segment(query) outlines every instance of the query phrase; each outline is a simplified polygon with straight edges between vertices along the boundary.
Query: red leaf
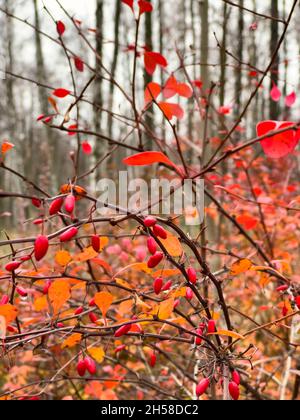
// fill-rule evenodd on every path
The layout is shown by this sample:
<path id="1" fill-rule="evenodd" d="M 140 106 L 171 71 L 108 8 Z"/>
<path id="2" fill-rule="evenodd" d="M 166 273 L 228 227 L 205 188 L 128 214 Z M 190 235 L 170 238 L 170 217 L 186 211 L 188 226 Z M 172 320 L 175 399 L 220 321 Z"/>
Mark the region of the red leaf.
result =
<path id="1" fill-rule="evenodd" d="M 157 83 L 152 82 L 148 84 L 145 91 L 145 105 L 147 105 L 154 100 L 156 100 L 159 95 L 160 95 L 161 91 L 161 86 Z"/>
<path id="2" fill-rule="evenodd" d="M 177 94 L 177 86 L 178 84 L 176 78 L 172 75 L 168 80 L 163 91 L 164 96 L 166 99 L 170 99 L 171 98 Z"/>
<path id="3" fill-rule="evenodd" d="M 76 57 L 74 57 L 74 63 L 76 68 L 79 72 L 83 72 L 84 70 L 84 62 L 80 59 L 82 58 Z"/>
<path id="4" fill-rule="evenodd" d="M 151 165 L 157 163 L 164 163 L 168 165 L 176 168 L 176 166 L 167 156 L 160 152 L 143 152 L 141 153 L 140 153 L 124 159 L 123 162 L 125 165 L 132 166 L 144 166 Z"/>
<path id="5" fill-rule="evenodd" d="M 200 80 L 196 80 L 192 82 L 194 83 L 193 84 L 196 88 L 201 89 L 202 89 L 203 85 L 203 82 Z"/>
<path id="6" fill-rule="evenodd" d="M 62 36 L 64 33 L 66 29 L 66 28 L 63 22 L 62 21 L 58 21 L 57 24 L 57 31 L 60 36 Z"/>
<path id="7" fill-rule="evenodd" d="M 92 154 L 93 150 L 91 145 L 90 145 L 88 141 L 84 141 L 82 144 L 82 148 L 83 152 L 84 153 L 88 155 Z"/>
<path id="8" fill-rule="evenodd" d="M 70 91 L 62 88 L 58 88 L 60 89 L 56 89 L 53 93 L 53 95 L 59 98 L 64 98 L 70 94 Z"/>
<path id="9" fill-rule="evenodd" d="M 296 133 L 294 130 L 290 130 L 283 133 L 275 135 L 260 142 L 264 151 L 267 156 L 273 159 L 278 159 L 286 156 L 294 151 L 297 145 L 300 138 L 300 129 Z M 280 130 L 294 125 L 295 124 L 291 122 L 263 121 L 257 125 L 257 133 L 259 137 L 263 136 L 274 130 Z"/>
<path id="10" fill-rule="evenodd" d="M 76 131 L 72 131 L 75 130 L 79 129 L 77 128 L 79 127 L 75 124 L 70 126 L 69 125 L 68 130 L 72 130 L 70 131 L 68 131 L 68 136 L 75 136 L 77 134 Z"/>
<path id="11" fill-rule="evenodd" d="M 4 155 L 8 152 L 13 148 L 15 147 L 14 144 L 10 143 L 6 141 L 4 141 L 1 146 L 1 151 L 2 155 Z"/>
<path id="12" fill-rule="evenodd" d="M 124 3 L 126 5 L 128 5 L 132 10 L 133 12 L 133 6 L 134 0 L 121 0 L 123 4 Z"/>
<path id="13" fill-rule="evenodd" d="M 178 83 L 178 82 L 174 76 L 172 75 L 168 80 L 165 87 L 163 92 L 165 97 L 165 98 L 169 99 L 177 94 L 182 97 L 189 98 L 193 95 L 193 91 L 192 90 L 187 84 L 183 83 Z"/>
<path id="14" fill-rule="evenodd" d="M 153 7 L 151 3 L 148 1 L 143 0 L 139 0 L 138 4 L 140 9 L 140 15 L 142 15 L 144 13 L 151 13 L 153 11 Z"/>
<path id="15" fill-rule="evenodd" d="M 178 118 L 179 120 L 183 118 L 184 118 L 184 112 L 182 108 L 179 104 L 172 103 L 160 102 L 159 105 L 160 108 L 168 120 L 170 120 L 174 117 Z"/>
<path id="16" fill-rule="evenodd" d="M 237 219 L 237 222 L 241 225 L 242 225 L 245 230 L 250 230 L 254 229 L 257 225 L 258 224 L 258 220 L 250 216 L 244 215 L 243 216 L 239 216 Z"/>
<path id="17" fill-rule="evenodd" d="M 230 106 L 222 106 L 218 109 L 218 113 L 221 115 L 229 115 L 231 113 L 232 109 L 232 107 Z"/>
<path id="18" fill-rule="evenodd" d="M 293 92 L 285 98 L 285 103 L 287 107 L 292 107 L 295 103 L 297 99 L 296 93 L 294 92 Z"/>
<path id="19" fill-rule="evenodd" d="M 144 58 L 145 68 L 148 74 L 153 75 L 155 71 L 157 66 L 160 66 L 164 68 L 167 67 L 168 63 L 164 56 L 159 53 L 155 52 L 146 51 L 144 55 Z"/>
<path id="20" fill-rule="evenodd" d="M 274 85 L 271 91 L 270 96 L 271 94 L 271 99 L 276 102 L 279 102 L 280 98 L 281 98 L 282 94 L 278 87 L 274 84 Z"/>

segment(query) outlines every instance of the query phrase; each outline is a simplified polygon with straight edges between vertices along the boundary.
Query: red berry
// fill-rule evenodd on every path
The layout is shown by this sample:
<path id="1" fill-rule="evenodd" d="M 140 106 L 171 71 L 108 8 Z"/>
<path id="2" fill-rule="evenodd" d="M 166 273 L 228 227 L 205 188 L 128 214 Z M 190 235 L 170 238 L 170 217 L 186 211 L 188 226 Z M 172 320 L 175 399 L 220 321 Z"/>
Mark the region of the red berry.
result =
<path id="1" fill-rule="evenodd" d="M 62 21 L 58 21 L 57 24 L 57 31 L 60 36 L 62 36 L 64 33 L 66 29 L 66 28 L 63 22 Z"/>
<path id="2" fill-rule="evenodd" d="M 19 259 L 23 262 L 26 262 L 30 260 L 31 260 L 31 256 L 29 255 L 25 256 L 24 256 Z"/>
<path id="3" fill-rule="evenodd" d="M 210 320 L 208 323 L 208 328 L 207 330 L 209 334 L 212 334 L 216 332 L 216 324 L 214 320 Z"/>
<path id="4" fill-rule="evenodd" d="M 0 305 L 5 305 L 9 303 L 9 296 L 7 295 L 3 295 L 0 302 Z"/>
<path id="5" fill-rule="evenodd" d="M 95 299 L 96 298 L 94 298 L 90 300 L 89 305 L 91 307 L 95 307 L 96 306 Z"/>
<path id="6" fill-rule="evenodd" d="M 79 308 L 75 310 L 74 314 L 77 316 L 78 315 L 80 315 L 84 312 L 84 308 L 83 307 L 79 307 Z"/>
<path id="7" fill-rule="evenodd" d="M 13 272 L 19 268 L 21 266 L 22 262 L 17 261 L 13 261 L 9 263 L 5 266 L 5 270 L 9 272 Z"/>
<path id="8" fill-rule="evenodd" d="M 234 401 L 239 400 L 240 394 L 239 386 L 234 382 L 230 382 L 229 387 L 229 391 L 230 395 Z"/>
<path id="9" fill-rule="evenodd" d="M 163 286 L 162 291 L 162 292 L 169 291 L 171 288 L 173 284 L 173 283 L 171 280 L 169 281 Z"/>
<path id="10" fill-rule="evenodd" d="M 78 233 L 78 229 L 75 227 L 69 229 L 60 236 L 60 242 L 67 242 L 72 240 Z"/>
<path id="11" fill-rule="evenodd" d="M 166 240 L 168 236 L 167 232 L 163 227 L 159 225 L 155 225 L 153 228 L 153 233 L 158 237 L 164 240 Z"/>
<path id="12" fill-rule="evenodd" d="M 163 285 L 163 280 L 162 278 L 159 278 L 155 279 L 155 280 L 153 284 L 153 288 L 156 295 L 159 295 L 162 289 Z"/>
<path id="13" fill-rule="evenodd" d="M 152 269 L 158 266 L 163 259 L 164 258 L 164 254 L 160 252 L 156 252 L 152 257 L 151 256 L 148 262 L 148 268 L 150 268 Z"/>
<path id="14" fill-rule="evenodd" d="M 41 219 L 37 219 L 33 221 L 33 224 L 37 226 L 43 224 L 44 223 L 44 219 L 40 218 Z"/>
<path id="15" fill-rule="evenodd" d="M 180 305 L 180 301 L 178 298 L 176 301 L 175 299 L 174 305 L 174 309 L 175 309 Z"/>
<path id="16" fill-rule="evenodd" d="M 236 383 L 239 386 L 241 382 L 240 374 L 236 371 L 233 371 L 232 374 L 232 381 Z"/>
<path id="17" fill-rule="evenodd" d="M 64 202 L 64 198 L 56 198 L 51 204 L 49 208 L 49 215 L 52 216 L 53 216 L 60 212 L 61 209 Z"/>
<path id="18" fill-rule="evenodd" d="M 203 340 L 201 337 L 196 337 L 195 339 L 195 343 L 198 347 L 199 346 L 202 344 Z M 197 329 L 196 332 L 198 335 L 203 336 L 203 330 L 201 329 Z"/>
<path id="19" fill-rule="evenodd" d="M 50 288 L 52 283 L 50 282 L 52 281 L 48 280 L 43 288 L 43 294 L 46 295 L 48 294 Z"/>
<path id="20" fill-rule="evenodd" d="M 157 219 L 153 217 L 149 216 L 150 217 L 145 218 L 144 223 L 146 227 L 150 228 L 156 225 L 157 223 Z"/>
<path id="21" fill-rule="evenodd" d="M 42 204 L 41 200 L 37 198 L 33 198 L 32 201 L 33 206 L 34 206 L 39 209 L 40 208 Z"/>
<path id="22" fill-rule="evenodd" d="M 157 251 L 157 245 L 155 240 L 153 240 L 155 239 L 151 237 L 149 238 L 148 238 L 147 242 L 147 246 L 150 253 L 150 254 L 154 255 Z"/>
<path id="23" fill-rule="evenodd" d="M 23 288 L 21 287 L 17 287 L 16 290 L 18 294 L 22 297 L 24 297 L 24 298 L 28 296 L 28 295 L 27 291 Z"/>
<path id="24" fill-rule="evenodd" d="M 191 288 L 187 288 L 186 291 L 186 299 L 188 300 L 192 300 L 194 295 L 193 290 Z"/>
<path id="25" fill-rule="evenodd" d="M 203 379 L 198 385 L 196 389 L 196 395 L 199 397 L 206 393 L 206 392 L 210 386 L 210 381 L 207 377 L 206 379 Z"/>
<path id="26" fill-rule="evenodd" d="M 42 114 L 38 116 L 36 120 L 38 122 L 44 119 L 45 118 L 45 114 Z"/>
<path id="27" fill-rule="evenodd" d="M 95 375 L 97 371 L 97 367 L 96 364 L 93 359 L 87 356 L 84 360 L 86 368 L 91 375 Z"/>
<path id="28" fill-rule="evenodd" d="M 115 352 L 116 354 L 121 352 L 126 349 L 126 345 L 122 345 L 118 346 L 115 350 Z"/>
<path id="29" fill-rule="evenodd" d="M 282 310 L 282 316 L 285 317 L 287 316 L 289 311 L 287 307 L 286 306 L 285 304 Z"/>
<path id="30" fill-rule="evenodd" d="M 35 242 L 34 249 L 35 257 L 37 261 L 41 261 L 46 255 L 48 251 L 49 247 L 49 241 L 47 237 L 42 235 L 41 235 L 39 236 L 38 236 Z"/>
<path id="31" fill-rule="evenodd" d="M 57 323 L 56 327 L 60 329 L 60 328 L 64 328 L 64 324 L 60 322 L 58 323 Z"/>
<path id="32" fill-rule="evenodd" d="M 67 213 L 72 214 L 74 210 L 75 206 L 76 199 L 75 198 L 73 194 L 71 194 L 67 196 L 65 200 L 65 209 Z"/>
<path id="33" fill-rule="evenodd" d="M 91 239 L 91 243 L 93 248 L 95 252 L 99 253 L 101 248 L 101 244 L 100 237 L 97 235 L 93 235 Z"/>
<path id="34" fill-rule="evenodd" d="M 77 371 L 80 377 L 84 377 L 84 376 L 86 372 L 87 367 L 86 366 L 85 360 L 80 360 L 77 365 Z"/>
<path id="35" fill-rule="evenodd" d="M 299 309 L 300 307 L 300 296 L 296 297 L 295 301 L 297 306 L 298 306 Z"/>
<path id="36" fill-rule="evenodd" d="M 12 326 L 7 326 L 7 331 L 11 333 L 16 333 L 17 332 L 16 328 L 15 328 Z"/>
<path id="37" fill-rule="evenodd" d="M 189 280 L 190 283 L 195 284 L 197 283 L 197 274 L 195 269 L 193 268 L 189 268 L 187 271 L 187 273 Z"/>
<path id="38" fill-rule="evenodd" d="M 288 290 L 289 288 L 289 286 L 288 285 L 284 285 L 279 287 L 275 290 L 278 292 L 284 292 Z"/>
<path id="39" fill-rule="evenodd" d="M 121 327 L 115 332 L 114 336 L 115 338 L 119 338 L 123 336 L 128 334 L 130 330 L 132 325 L 130 324 L 126 324 L 128 325 L 125 325 Z"/>
<path id="40" fill-rule="evenodd" d="M 157 360 L 157 357 L 155 353 L 153 352 L 150 357 L 150 359 L 149 363 L 150 367 L 154 368 L 156 364 Z"/>
<path id="41" fill-rule="evenodd" d="M 93 312 L 89 314 L 89 317 L 91 322 L 96 324 L 98 320 L 98 317 Z"/>

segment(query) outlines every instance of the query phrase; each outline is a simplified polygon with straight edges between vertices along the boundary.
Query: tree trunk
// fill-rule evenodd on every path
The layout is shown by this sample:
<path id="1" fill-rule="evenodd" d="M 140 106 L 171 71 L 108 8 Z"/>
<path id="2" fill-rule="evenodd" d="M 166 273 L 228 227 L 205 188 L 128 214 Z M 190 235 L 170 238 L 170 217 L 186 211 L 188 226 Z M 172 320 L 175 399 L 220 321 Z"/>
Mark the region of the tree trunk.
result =
<path id="1" fill-rule="evenodd" d="M 270 52 L 270 56 L 273 56 L 274 52 L 275 51 L 279 41 L 279 29 L 278 22 L 274 20 L 271 20 L 271 33 Z M 279 63 L 280 57 L 278 52 L 276 59 L 273 64 L 272 69 L 271 90 L 274 82 L 278 86 L 279 72 Z M 270 99 L 270 119 L 275 120 L 279 119 L 280 111 L 280 107 L 278 103 Z M 279 17 L 278 0 L 271 0 L 271 16 L 275 17 Z"/>

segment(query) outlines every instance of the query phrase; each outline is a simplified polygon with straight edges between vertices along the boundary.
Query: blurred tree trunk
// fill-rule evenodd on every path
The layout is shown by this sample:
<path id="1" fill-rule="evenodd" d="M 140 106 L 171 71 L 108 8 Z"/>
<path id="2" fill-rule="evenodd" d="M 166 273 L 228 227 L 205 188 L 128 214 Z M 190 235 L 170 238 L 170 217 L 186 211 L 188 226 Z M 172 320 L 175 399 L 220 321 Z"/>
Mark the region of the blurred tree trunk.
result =
<path id="1" fill-rule="evenodd" d="M 238 41 L 237 50 L 237 57 L 240 63 L 244 62 L 243 61 L 244 55 L 244 9 L 243 11 L 244 4 L 244 0 L 239 0 L 239 6 L 241 7 L 239 10 L 239 17 L 237 29 L 237 37 Z M 241 71 L 242 64 L 236 68 L 235 93 L 236 106 L 235 111 L 235 118 L 237 119 L 241 113 L 242 95 L 242 69 Z"/>
<path id="2" fill-rule="evenodd" d="M 279 26 L 277 21 L 271 19 L 271 31 L 270 52 L 270 56 L 273 56 L 274 52 L 275 51 L 279 41 Z M 278 52 L 276 59 L 273 64 L 272 69 L 271 90 L 274 82 L 278 86 L 279 74 L 279 63 L 280 57 Z M 280 111 L 280 107 L 278 103 L 270 99 L 270 119 L 275 120 L 279 119 Z M 279 17 L 278 0 L 271 0 L 271 16 L 275 17 Z"/>
<path id="3" fill-rule="evenodd" d="M 57 173 L 58 167 L 51 171 L 51 163 L 56 161 L 55 156 L 53 156 L 53 137 L 51 129 L 45 128 L 44 130 L 43 141 L 37 143 L 37 148 L 39 152 L 39 158 L 38 160 L 44 171 L 40 171 L 40 166 L 36 168 L 36 175 L 40 182 L 42 187 L 47 190 L 53 186 L 52 178 L 51 174 Z M 44 59 L 41 35 L 39 32 L 41 28 L 38 6 L 38 0 L 33 0 L 35 23 L 35 28 L 37 29 L 35 32 L 36 69 L 36 80 L 42 83 L 47 83 L 47 74 Z M 48 116 L 49 112 L 49 107 L 47 91 L 42 87 L 38 87 L 39 100 L 42 113 Z"/>
<path id="4" fill-rule="evenodd" d="M 94 124 L 96 132 L 101 132 L 102 128 L 102 122 L 103 114 L 102 110 L 103 106 L 103 86 L 102 71 L 103 49 L 103 35 L 104 13 L 104 0 L 96 0 L 96 27 L 97 31 L 96 40 L 96 49 L 97 53 L 95 67 L 97 76 L 94 85 Z M 99 141 L 96 142 L 95 157 L 97 162 L 103 155 L 107 150 L 107 146 Z M 99 172 L 106 172 L 106 162 L 104 162 L 99 169 Z M 100 174 L 96 174 L 96 178 L 97 176 Z"/>
<path id="5" fill-rule="evenodd" d="M 159 0 L 159 49 L 161 54 L 164 55 L 164 4 L 163 0 Z M 166 121 L 164 117 L 162 117 L 162 137 L 165 141 L 166 137 Z M 162 86 L 164 83 L 164 70 L 161 68 L 160 72 L 161 84 Z"/>
<path id="6" fill-rule="evenodd" d="M 153 21 L 152 19 L 153 13 L 146 13 L 145 22 L 145 44 L 149 50 L 153 51 L 153 27 L 152 29 Z M 147 126 L 150 128 L 151 132 L 154 128 L 153 120 L 153 116 L 150 109 L 150 111 L 146 114 L 145 119 Z M 147 85 L 152 82 L 153 79 L 152 76 L 145 72 L 145 84 L 144 88 L 146 89 Z M 147 136 L 146 137 L 146 149 L 151 149 L 152 145 L 151 143 L 151 139 Z"/>

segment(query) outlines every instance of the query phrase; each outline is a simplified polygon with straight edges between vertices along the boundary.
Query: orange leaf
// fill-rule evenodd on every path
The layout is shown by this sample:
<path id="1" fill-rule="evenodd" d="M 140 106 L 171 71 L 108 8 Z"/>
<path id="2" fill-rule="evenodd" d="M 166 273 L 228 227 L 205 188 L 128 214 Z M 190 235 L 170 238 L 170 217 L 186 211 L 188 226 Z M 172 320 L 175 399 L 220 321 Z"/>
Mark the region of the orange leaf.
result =
<path id="1" fill-rule="evenodd" d="M 46 295 L 41 297 L 40 297 L 35 300 L 34 303 L 34 310 L 37 312 L 41 312 L 46 309 L 48 308 L 48 300 Z"/>
<path id="2" fill-rule="evenodd" d="M 252 265 L 252 263 L 250 260 L 246 259 L 243 259 L 239 261 L 232 265 L 230 272 L 230 275 L 235 276 L 246 272 L 251 269 Z"/>
<path id="3" fill-rule="evenodd" d="M 57 264 L 63 267 L 65 267 L 71 262 L 72 258 L 69 252 L 67 251 L 60 251 L 56 253 L 55 260 Z"/>
<path id="4" fill-rule="evenodd" d="M 92 248 L 94 247 L 89 247 L 87 248 L 86 248 L 80 253 L 75 256 L 74 255 L 73 261 L 78 262 L 85 262 L 91 260 L 97 256 L 99 254 Z"/>
<path id="5" fill-rule="evenodd" d="M 164 269 L 152 273 L 153 278 L 162 277 L 162 278 L 166 278 L 180 275 L 181 274 L 180 270 L 176 269 Z"/>
<path id="6" fill-rule="evenodd" d="M 254 229 L 257 225 L 258 224 L 258 220 L 250 216 L 244 215 L 237 217 L 237 222 L 241 225 L 242 225 L 245 230 L 250 230 Z"/>
<path id="7" fill-rule="evenodd" d="M 52 97 L 50 97 L 49 96 L 48 101 L 52 107 L 55 111 L 57 113 L 59 113 L 56 100 Z"/>
<path id="8" fill-rule="evenodd" d="M 110 293 L 106 292 L 100 292 L 95 295 L 95 302 L 98 307 L 102 313 L 104 318 L 106 318 L 106 315 L 113 301 L 113 297 Z"/>
<path id="9" fill-rule="evenodd" d="M 17 317 L 17 308 L 14 306 L 10 304 L 5 304 L 7 305 L 1 305 L 0 308 L 0 316 L 2 316 L 5 318 L 7 325 L 14 321 Z"/>
<path id="10" fill-rule="evenodd" d="M 164 320 L 166 320 L 170 318 L 173 312 L 174 308 L 175 299 L 171 298 L 163 302 L 159 305 L 158 306 L 158 312 L 157 314 L 159 319 Z"/>
<path id="11" fill-rule="evenodd" d="M 62 349 L 67 348 L 72 348 L 74 347 L 81 342 L 82 338 L 82 334 L 78 333 L 74 333 L 76 334 L 73 334 L 64 341 L 61 347 Z"/>
<path id="12" fill-rule="evenodd" d="M 2 143 L 1 148 L 1 153 L 4 155 L 13 148 L 15 147 L 14 144 L 10 143 L 5 141 L 5 142 Z"/>
<path id="13" fill-rule="evenodd" d="M 169 254 L 173 257 L 180 257 L 183 253 L 183 249 L 181 244 L 178 238 L 173 235 L 169 232 L 167 232 L 168 236 L 166 240 L 161 239 L 161 242 L 167 250 Z"/>
<path id="14" fill-rule="evenodd" d="M 49 292 L 49 298 L 52 304 L 54 312 L 54 315 L 57 315 L 59 311 L 68 300 L 71 296 L 70 291 L 70 286 L 68 282 L 69 281 L 63 280 L 55 280 L 50 287 Z"/>

